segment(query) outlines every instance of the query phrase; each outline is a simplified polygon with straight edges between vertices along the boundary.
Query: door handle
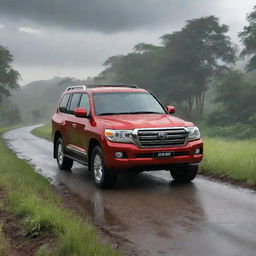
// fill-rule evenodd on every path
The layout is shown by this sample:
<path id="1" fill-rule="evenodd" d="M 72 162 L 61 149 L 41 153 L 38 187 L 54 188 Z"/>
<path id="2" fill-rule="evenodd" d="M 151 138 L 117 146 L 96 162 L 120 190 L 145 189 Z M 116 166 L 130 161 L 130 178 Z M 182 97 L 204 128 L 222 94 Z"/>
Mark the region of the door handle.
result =
<path id="1" fill-rule="evenodd" d="M 73 123 L 72 122 L 72 127 L 75 128 L 77 127 L 77 124 Z"/>

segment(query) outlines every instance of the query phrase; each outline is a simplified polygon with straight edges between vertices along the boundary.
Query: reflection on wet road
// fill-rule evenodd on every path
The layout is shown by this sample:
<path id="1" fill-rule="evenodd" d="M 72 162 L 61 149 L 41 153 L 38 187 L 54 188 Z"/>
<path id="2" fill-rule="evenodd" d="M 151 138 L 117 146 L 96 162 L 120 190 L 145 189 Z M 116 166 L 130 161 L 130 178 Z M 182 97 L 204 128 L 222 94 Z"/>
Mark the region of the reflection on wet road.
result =
<path id="1" fill-rule="evenodd" d="M 47 178 L 56 186 L 63 184 L 90 204 L 92 213 L 97 223 L 108 226 L 117 232 L 123 237 L 135 244 L 139 251 L 144 252 L 139 255 L 160 255 L 195 256 L 205 255 L 210 256 L 256 256 L 256 194 L 251 191 L 216 182 L 210 181 L 202 177 L 197 178 L 193 183 L 182 185 L 173 184 L 169 172 L 164 171 L 144 173 L 137 175 L 121 175 L 114 189 L 110 190 L 102 190 L 95 188 L 89 173 L 85 167 L 75 163 L 72 172 L 59 171 L 56 162 L 52 157 L 52 144 L 46 140 L 40 139 L 30 134 L 31 127 L 26 127 L 7 132 L 4 136 L 11 148 L 16 152 L 18 156 L 31 162 L 37 171 Z"/>

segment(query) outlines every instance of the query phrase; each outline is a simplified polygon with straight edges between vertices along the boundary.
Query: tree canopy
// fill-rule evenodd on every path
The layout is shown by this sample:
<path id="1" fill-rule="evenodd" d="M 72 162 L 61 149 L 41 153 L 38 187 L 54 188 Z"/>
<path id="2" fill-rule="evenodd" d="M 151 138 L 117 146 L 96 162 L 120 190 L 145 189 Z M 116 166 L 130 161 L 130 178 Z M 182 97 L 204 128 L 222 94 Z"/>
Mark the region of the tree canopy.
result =
<path id="1" fill-rule="evenodd" d="M 249 24 L 250 25 L 244 26 L 242 33 L 239 33 L 240 38 L 244 45 L 244 48 L 242 52 L 241 51 L 241 56 L 249 56 L 249 62 L 247 65 L 247 71 L 251 71 L 256 69 L 256 6 L 254 6 L 253 11 L 247 15 L 247 20 Z"/>
<path id="2" fill-rule="evenodd" d="M 18 81 L 20 77 L 19 73 L 15 70 L 12 68 L 11 64 L 13 60 L 13 57 L 9 50 L 5 48 L 2 46 L 0 46 L 0 102 L 1 102 L 4 96 L 10 96 L 10 91 L 13 89 L 17 89 L 19 88 Z"/>
<path id="3" fill-rule="evenodd" d="M 208 121 L 209 124 L 216 124 L 221 125 L 225 124 L 248 123 L 254 118 L 256 111 L 255 96 L 256 98 L 256 83 L 250 82 L 244 73 L 240 71 L 235 70 L 231 70 L 231 71 L 221 76 L 215 83 L 216 92 L 215 101 L 220 104 L 218 109 L 216 110 L 209 116 Z"/>
<path id="4" fill-rule="evenodd" d="M 228 64 L 234 63 L 235 59 L 235 48 L 226 34 L 229 28 L 225 25 L 220 25 L 218 19 L 214 16 L 211 16 L 187 21 L 186 25 L 179 31 L 161 36 L 162 42 L 161 46 L 142 43 L 135 46 L 134 51 L 125 55 L 119 55 L 108 58 L 104 64 L 106 67 L 97 79 L 100 80 L 109 80 L 116 83 L 135 83 L 153 91 L 164 99 L 166 103 L 175 102 L 183 112 L 187 118 L 197 117 L 201 117 L 203 113 L 205 93 L 208 82 L 218 74 L 225 72 L 229 69 Z"/>

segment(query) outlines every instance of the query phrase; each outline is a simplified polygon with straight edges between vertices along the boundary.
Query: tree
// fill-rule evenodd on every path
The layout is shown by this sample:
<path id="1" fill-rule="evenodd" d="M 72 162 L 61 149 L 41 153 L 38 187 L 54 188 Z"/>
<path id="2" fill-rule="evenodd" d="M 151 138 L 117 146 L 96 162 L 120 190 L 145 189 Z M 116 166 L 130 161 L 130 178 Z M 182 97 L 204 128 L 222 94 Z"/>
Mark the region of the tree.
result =
<path id="1" fill-rule="evenodd" d="M 239 32 L 239 36 L 245 47 L 241 53 L 241 56 L 246 56 L 246 55 L 250 57 L 249 62 L 247 65 L 247 71 L 251 71 L 256 69 L 256 6 L 254 6 L 253 11 L 247 15 L 247 20 L 249 24 L 248 26 L 244 26 L 243 30 L 240 34 Z"/>
<path id="2" fill-rule="evenodd" d="M 0 102 L 0 126 L 3 125 L 12 125 L 19 124 L 23 122 L 20 112 L 17 106 L 13 104 L 6 98 L 4 98 L 2 102 L 1 104 Z"/>
<path id="3" fill-rule="evenodd" d="M 104 63 L 106 68 L 99 76 L 95 81 L 107 81 L 118 84 L 128 83 L 131 84 L 139 84 L 139 85 L 149 89 L 154 89 L 155 76 L 157 72 L 155 64 L 156 63 L 157 53 L 158 47 L 152 45 L 146 44 L 139 44 L 134 47 L 134 51 L 125 55 L 119 55 L 113 56 L 107 59 Z"/>
<path id="4" fill-rule="evenodd" d="M 18 81 L 20 77 L 19 73 L 11 67 L 11 62 L 13 61 L 13 57 L 9 50 L 1 46 L 0 47 L 0 102 L 3 100 L 4 96 L 10 96 L 10 90 L 19 88 Z"/>
<path id="5" fill-rule="evenodd" d="M 249 123 L 254 121 L 256 110 L 255 97 L 256 99 L 256 84 L 249 81 L 245 74 L 240 71 L 235 70 L 231 70 L 231 71 L 221 76 L 215 83 L 216 93 L 215 101 L 220 104 L 219 108 L 211 114 L 208 119 L 209 124 L 221 125 L 241 123 Z"/>
<path id="6" fill-rule="evenodd" d="M 136 45 L 133 52 L 123 55 L 112 56 L 106 60 L 104 64 L 106 68 L 94 81 L 105 81 L 117 83 L 134 83 L 151 90 L 163 99 L 165 103 L 176 103 L 187 118 L 197 117 L 201 118 L 203 114 L 205 95 L 207 89 L 207 85 L 214 77 L 225 72 L 229 69 L 228 64 L 233 64 L 235 60 L 235 48 L 226 34 L 229 28 L 225 25 L 220 25 L 218 19 L 212 16 L 189 20 L 186 25 L 179 31 L 161 36 L 162 45 L 158 46 L 142 43 Z"/>
<path id="7" fill-rule="evenodd" d="M 201 118 L 203 114 L 205 95 L 207 89 L 207 85 L 215 76 L 227 71 L 228 69 L 227 64 L 233 64 L 235 60 L 235 48 L 226 34 L 228 31 L 228 25 L 220 25 L 218 18 L 212 16 L 189 20 L 183 29 L 171 34 L 167 34 L 161 37 L 165 48 L 165 56 L 162 75 L 165 79 L 164 83 L 165 83 L 166 90 L 170 90 L 170 95 L 174 95 L 178 105 L 183 109 L 188 119 L 192 118 L 193 110 L 195 109 L 195 117 Z"/>

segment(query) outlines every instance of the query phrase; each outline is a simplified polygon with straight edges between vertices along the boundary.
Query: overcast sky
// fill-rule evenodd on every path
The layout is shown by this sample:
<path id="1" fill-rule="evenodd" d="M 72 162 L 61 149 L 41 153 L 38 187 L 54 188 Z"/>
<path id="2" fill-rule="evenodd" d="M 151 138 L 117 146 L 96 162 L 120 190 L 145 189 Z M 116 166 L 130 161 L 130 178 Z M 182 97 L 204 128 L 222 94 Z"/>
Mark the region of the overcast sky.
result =
<path id="1" fill-rule="evenodd" d="M 251 11 L 256 2 L 252 0 L 0 0 L 0 44 L 8 48 L 15 57 L 14 66 L 20 73 L 23 79 L 20 84 L 25 84 L 34 80 L 48 79 L 55 76 L 85 78 L 96 75 L 103 69 L 102 64 L 106 58 L 113 55 L 126 53 L 132 50 L 133 46 L 140 42 L 159 44 L 159 37 L 164 34 L 169 33 L 182 28 L 187 20 L 204 16 L 214 15 L 220 18 L 220 22 L 227 24 L 230 28 L 230 37 L 238 43 L 237 33 L 246 25 L 246 14 Z"/>

